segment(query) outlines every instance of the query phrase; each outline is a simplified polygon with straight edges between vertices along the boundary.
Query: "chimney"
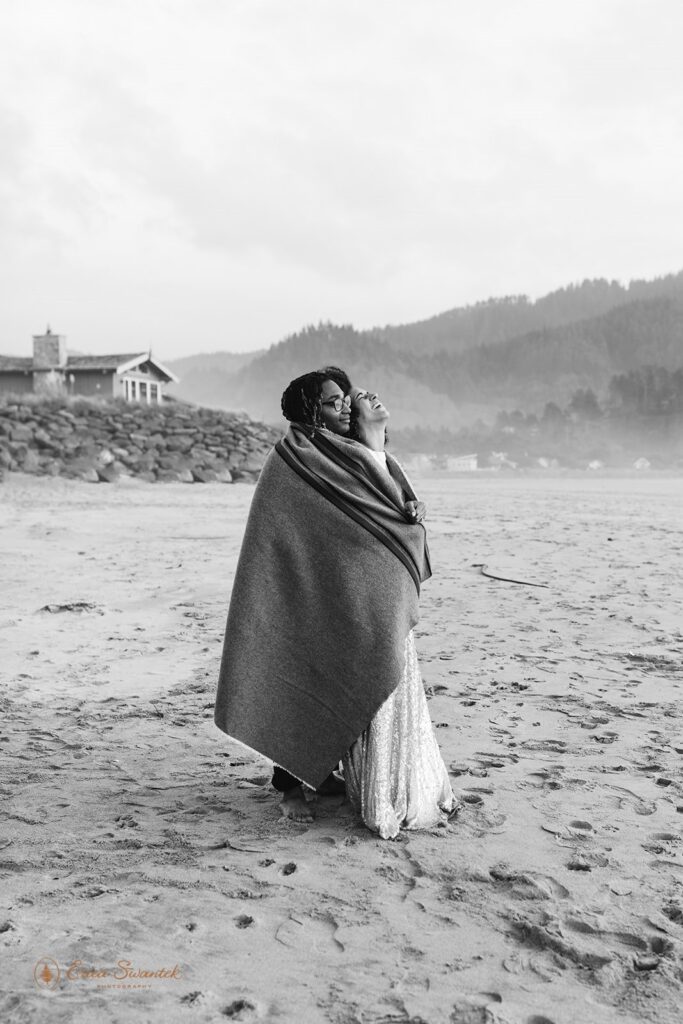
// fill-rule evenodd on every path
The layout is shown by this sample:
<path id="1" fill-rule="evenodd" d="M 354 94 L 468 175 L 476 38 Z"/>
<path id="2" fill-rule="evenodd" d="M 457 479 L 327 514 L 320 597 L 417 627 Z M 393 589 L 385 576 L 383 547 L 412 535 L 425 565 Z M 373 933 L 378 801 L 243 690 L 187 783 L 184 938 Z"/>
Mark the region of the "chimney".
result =
<path id="1" fill-rule="evenodd" d="M 65 372 L 67 361 L 66 336 L 52 334 L 49 324 L 44 335 L 33 335 L 33 391 L 44 396 L 51 396 L 65 394 Z"/>
<path id="2" fill-rule="evenodd" d="M 67 361 L 66 336 L 53 334 L 48 324 L 45 335 L 33 335 L 33 368 L 37 370 L 64 369 Z"/>

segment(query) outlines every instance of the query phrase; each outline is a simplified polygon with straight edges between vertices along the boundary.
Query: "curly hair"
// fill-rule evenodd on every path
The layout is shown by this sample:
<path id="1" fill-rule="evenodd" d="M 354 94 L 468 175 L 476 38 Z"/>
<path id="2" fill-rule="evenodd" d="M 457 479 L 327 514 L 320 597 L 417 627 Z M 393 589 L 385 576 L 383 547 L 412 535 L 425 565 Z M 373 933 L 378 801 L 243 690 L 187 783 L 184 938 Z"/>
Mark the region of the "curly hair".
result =
<path id="1" fill-rule="evenodd" d="M 331 365 L 322 368 L 320 372 L 324 373 L 326 378 L 332 381 L 338 385 L 345 395 L 348 395 L 352 386 L 351 380 L 345 371 L 339 367 Z"/>
<path id="2" fill-rule="evenodd" d="M 329 379 L 323 371 L 311 371 L 296 378 L 290 382 L 284 391 L 281 398 L 281 408 L 283 415 L 288 421 L 302 423 L 317 429 L 323 427 L 322 412 L 322 388 L 325 380 Z"/>
<path id="3" fill-rule="evenodd" d="M 347 374 L 340 367 L 328 366 L 318 370 L 309 372 L 291 381 L 283 393 L 281 400 L 281 409 L 284 416 L 288 421 L 302 423 L 316 429 L 321 429 L 324 425 L 322 417 L 322 389 L 325 381 L 330 380 L 337 384 L 346 395 L 351 390 L 351 382 Z"/>

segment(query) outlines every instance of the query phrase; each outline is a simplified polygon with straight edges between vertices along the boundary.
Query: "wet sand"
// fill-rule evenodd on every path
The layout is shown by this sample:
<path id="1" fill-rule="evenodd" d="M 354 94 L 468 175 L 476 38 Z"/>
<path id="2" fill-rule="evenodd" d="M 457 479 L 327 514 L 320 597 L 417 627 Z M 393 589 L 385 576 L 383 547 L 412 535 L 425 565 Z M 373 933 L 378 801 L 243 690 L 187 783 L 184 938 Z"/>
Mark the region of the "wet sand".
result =
<path id="1" fill-rule="evenodd" d="M 318 800 L 316 822 L 306 827 L 281 820 L 266 763 L 228 740 L 212 723 L 213 696 L 230 588 L 252 487 L 88 483 L 11 475 L 1 487 L 0 696 L 3 714 L 0 944 L 4 947 L 0 1017 L 3 1022 L 300 1021 L 337 1024 L 679 1022 L 683 939 L 683 706 L 682 533 L 683 479 L 542 479 L 466 477 L 416 482 L 428 505 L 434 578 L 425 585 L 416 639 L 437 737 L 464 809 L 449 825 L 386 843 L 364 829 L 341 798 Z M 523 586 L 484 578 L 480 564 L 491 573 L 546 586 Z M 128 978 L 120 962 L 167 977 Z M 110 975 L 85 977 L 74 962 Z"/>

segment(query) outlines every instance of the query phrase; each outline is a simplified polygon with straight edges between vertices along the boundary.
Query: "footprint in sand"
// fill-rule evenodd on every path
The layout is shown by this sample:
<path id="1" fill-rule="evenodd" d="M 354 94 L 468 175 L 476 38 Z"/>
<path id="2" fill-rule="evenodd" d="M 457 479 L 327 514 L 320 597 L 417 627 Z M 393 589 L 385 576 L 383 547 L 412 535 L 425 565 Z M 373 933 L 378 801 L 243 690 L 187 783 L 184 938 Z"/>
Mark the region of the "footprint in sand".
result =
<path id="1" fill-rule="evenodd" d="M 546 739 L 532 740 L 527 740 L 521 741 L 519 745 L 526 750 L 542 752 L 565 753 L 567 749 L 567 742 L 551 738 Z"/>
<path id="2" fill-rule="evenodd" d="M 345 947 L 337 936 L 339 925 L 336 919 L 331 913 L 325 912 L 314 917 L 304 914 L 290 913 L 287 919 L 280 924 L 275 933 L 274 939 L 283 945 L 299 951 L 303 955 L 321 957 L 327 952 L 344 953 Z"/>
<path id="3" fill-rule="evenodd" d="M 574 854 L 566 864 L 568 870 L 575 871 L 589 872 L 596 868 L 601 868 L 609 865 L 609 860 L 605 855 L 598 853 L 592 853 L 583 852 Z"/>
<path id="4" fill-rule="evenodd" d="M 675 834 L 666 832 L 658 832 L 650 835 L 647 842 L 641 844 L 642 848 L 647 852 L 655 854 L 664 854 L 675 855 L 675 847 L 681 842 L 681 837 Z"/>
<path id="5" fill-rule="evenodd" d="M 594 832 L 594 828 L 590 822 L 583 820 L 574 820 L 569 823 L 568 827 L 573 830 L 585 834 Z"/>
<path id="6" fill-rule="evenodd" d="M 254 1021 L 257 1010 L 256 1005 L 246 999 L 242 998 L 233 1001 L 220 1012 L 220 1015 L 229 1019 L 237 1021 Z"/>
<path id="7" fill-rule="evenodd" d="M 139 828 L 140 826 L 138 821 L 131 815 L 121 815 L 115 818 L 116 826 L 118 828 Z"/>
<path id="8" fill-rule="evenodd" d="M 595 742 L 604 745 L 610 744 L 616 741 L 619 737 L 618 733 L 610 731 L 607 731 L 603 733 L 594 735 L 589 738 Z"/>
<path id="9" fill-rule="evenodd" d="M 656 802 L 646 800 L 627 788 L 612 785 L 607 787 L 614 791 L 620 808 L 627 804 L 631 805 L 636 814 L 646 816 L 654 814 L 656 810 Z"/>
<path id="10" fill-rule="evenodd" d="M 662 912 L 670 921 L 683 926 L 683 904 L 675 900 L 671 900 L 662 907 Z"/>
<path id="11" fill-rule="evenodd" d="M 485 1004 L 478 1004 L 468 1000 L 462 1000 L 453 1004 L 450 1020 L 462 1024 L 489 1024 L 494 1019 L 491 1015 Z M 388 1021 L 408 1020 L 408 1017 L 400 1017 L 392 1016 L 381 1019 Z M 422 1018 L 409 1018 L 416 1020 L 422 1020 Z"/>
<path id="12" fill-rule="evenodd" d="M 184 995 L 180 999 L 180 1003 L 183 1004 L 193 1006 L 200 1006 L 206 1002 L 206 998 L 201 991 L 194 991 Z"/>
<path id="13" fill-rule="evenodd" d="M 512 868 L 506 862 L 502 862 L 489 868 L 489 875 L 495 881 L 503 884 L 514 895 L 521 899 L 532 900 L 544 900 L 552 898 L 566 899 L 569 895 L 569 890 L 551 876 L 532 872 L 519 872 Z"/>
<path id="14" fill-rule="evenodd" d="M 527 774 L 527 785 L 531 785 L 544 791 L 554 791 L 562 788 L 562 784 L 558 777 L 564 770 L 562 766 L 552 766 L 549 768 L 531 772 Z"/>
<path id="15" fill-rule="evenodd" d="M 517 755 L 505 752 L 498 754 L 490 754 L 483 752 L 476 752 L 475 756 L 478 762 L 482 767 L 489 768 L 502 769 L 509 766 L 509 764 L 514 764 L 518 763 L 519 759 Z"/>
<path id="16" fill-rule="evenodd" d="M 512 935 L 526 947 L 547 955 L 551 958 L 552 969 L 563 969 L 570 965 L 593 969 L 598 969 L 610 963 L 614 958 L 612 953 L 608 951 L 603 954 L 583 949 L 557 934 L 557 924 L 546 915 L 538 922 L 523 917 L 518 914 L 510 919 Z M 550 964 L 546 962 L 545 967 L 549 968 Z"/>
<path id="17" fill-rule="evenodd" d="M 675 951 L 674 943 L 667 938 L 656 937 L 649 940 L 649 950 L 635 957 L 633 962 L 635 970 L 644 971 L 649 971 L 656 970 L 660 965 L 662 958 L 670 958 L 674 955 Z"/>
<path id="18" fill-rule="evenodd" d="M 663 769 L 662 765 L 656 762 L 650 762 L 652 763 L 636 764 L 633 767 L 637 770 L 646 774 L 655 774 Z"/>

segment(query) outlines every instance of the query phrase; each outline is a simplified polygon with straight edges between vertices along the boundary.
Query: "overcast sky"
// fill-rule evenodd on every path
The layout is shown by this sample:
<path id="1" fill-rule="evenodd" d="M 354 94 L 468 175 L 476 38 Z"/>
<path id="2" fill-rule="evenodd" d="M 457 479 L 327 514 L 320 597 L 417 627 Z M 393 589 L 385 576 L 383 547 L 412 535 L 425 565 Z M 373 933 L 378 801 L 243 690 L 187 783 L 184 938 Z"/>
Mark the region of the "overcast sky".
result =
<path id="1" fill-rule="evenodd" d="M 311 322 L 329 320 L 363 326 L 411 321 L 492 296 L 525 293 L 534 297 L 585 277 L 644 278 L 683 269 L 683 4 L 678 0 L 309 0 L 3 0 L 0 22 L 0 353 L 29 354 L 31 336 L 50 324 L 74 348 L 95 353 L 152 348 L 161 361 L 200 351 L 241 351 L 269 345 Z"/>

